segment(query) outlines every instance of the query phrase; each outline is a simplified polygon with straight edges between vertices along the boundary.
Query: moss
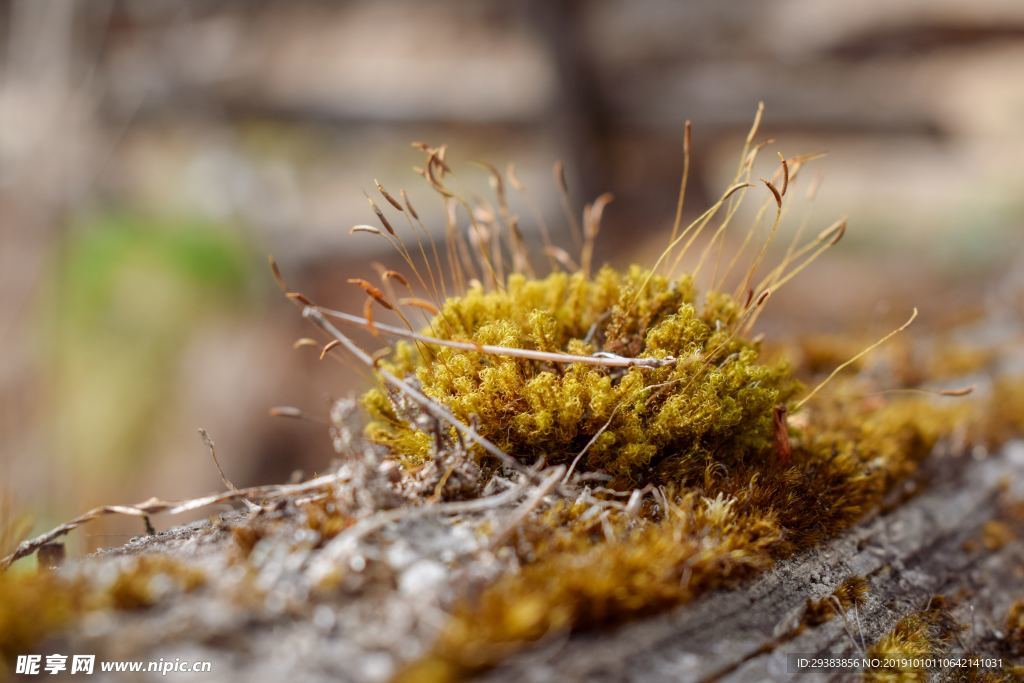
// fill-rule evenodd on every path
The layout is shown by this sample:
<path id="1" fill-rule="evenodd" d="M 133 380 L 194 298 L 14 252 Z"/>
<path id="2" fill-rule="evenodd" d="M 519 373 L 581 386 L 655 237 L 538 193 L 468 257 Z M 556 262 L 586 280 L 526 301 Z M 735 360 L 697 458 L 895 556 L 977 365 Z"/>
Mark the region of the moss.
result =
<path id="1" fill-rule="evenodd" d="M 47 572 L 33 573 L 9 573 L 0 573 L 0 657 L 10 665 L 16 655 L 28 652 L 46 637 L 67 625 L 79 614 L 82 608 L 82 596 L 79 588 Z"/>
<path id="2" fill-rule="evenodd" d="M 263 530 L 251 522 L 250 524 L 236 524 L 231 527 L 231 537 L 234 545 L 235 553 L 235 559 L 242 560 L 248 558 L 255 546 L 263 537 Z"/>
<path id="3" fill-rule="evenodd" d="M 998 354 L 996 349 L 982 346 L 971 346 L 949 342 L 951 343 L 941 344 L 929 361 L 927 368 L 927 375 L 930 380 L 954 379 L 982 372 L 989 368 L 997 358 Z"/>
<path id="4" fill-rule="evenodd" d="M 120 610 L 144 609 L 152 606 L 169 593 L 190 592 L 203 585 L 206 581 L 204 573 L 167 555 L 141 555 L 133 559 L 128 567 L 122 569 L 107 590 L 104 596 L 110 607 Z"/>
<path id="5" fill-rule="evenodd" d="M 624 274 L 606 267 L 593 277 L 559 272 L 534 281 L 514 274 L 502 290 L 487 292 L 477 287 L 447 301 L 426 332 L 448 340 L 467 340 L 480 344 L 579 354 L 606 352 L 631 357 L 677 359 L 665 367 L 612 368 L 582 364 L 556 366 L 536 361 L 439 347 L 426 356 L 408 344 L 399 344 L 385 367 L 400 376 L 415 376 L 423 390 L 515 458 L 530 465 L 541 457 L 550 464 L 568 463 L 594 439 L 578 468 L 609 472 L 622 487 L 687 481 L 702 473 L 709 459 L 728 465 L 772 458 L 774 408 L 791 400 L 800 388 L 784 362 L 763 360 L 758 345 L 733 333 L 742 309 L 731 297 L 712 291 L 700 304 L 690 278 L 671 281 L 635 266 Z M 362 400 L 373 418 L 367 432 L 371 440 L 385 445 L 410 467 L 430 459 L 431 440 L 383 389 L 373 389 Z"/>
<path id="6" fill-rule="evenodd" d="M 42 641 L 61 632 L 87 613 L 106 610 L 136 610 L 150 607 L 172 594 L 192 591 L 206 583 L 205 574 L 189 565 L 168 556 L 155 554 L 136 556 L 119 568 L 110 584 L 101 584 L 83 577 L 69 578 L 47 571 L 24 573 L 10 572 L 0 573 L 0 656 L 9 663 L 16 655 L 30 651 Z"/>
<path id="7" fill-rule="evenodd" d="M 351 516 L 343 514 L 330 500 L 313 501 L 303 507 L 307 527 L 317 533 L 320 545 L 333 538 L 352 525 L 354 521 Z"/>
<path id="8" fill-rule="evenodd" d="M 581 509 L 565 503 L 522 531 L 518 572 L 503 576 L 476 596 L 465 599 L 456 609 L 431 654 L 407 670 L 405 680 L 447 680 L 493 664 L 528 643 L 553 633 L 602 627 L 683 603 L 711 589 L 731 586 L 768 568 L 777 560 L 814 545 L 852 525 L 867 511 L 878 507 L 895 482 L 910 474 L 958 412 L 924 400 L 910 399 L 880 403 L 849 398 L 853 388 L 840 389 L 831 401 L 823 401 L 811 411 L 807 425 L 794 432 L 793 464 L 753 461 L 726 468 L 710 468 L 702 481 L 668 494 L 671 507 L 666 512 L 649 509 L 638 518 L 611 509 L 601 516 L 584 516 Z M 840 604 L 853 606 L 863 599 L 864 581 L 852 578 L 836 590 Z"/>
<path id="9" fill-rule="evenodd" d="M 704 590 L 747 577 L 770 566 L 773 549 L 782 542 L 780 528 L 771 516 L 756 516 L 740 510 L 736 500 L 723 497 L 710 499 L 691 493 L 678 499 L 660 522 L 631 522 L 621 512 L 604 518 L 582 516 L 583 506 L 562 505 L 549 512 L 544 523 L 528 532 L 535 536 L 534 560 L 515 573 L 501 577 L 477 598 L 457 608 L 431 655 L 405 672 L 401 680 L 448 680 L 493 664 L 530 641 L 584 625 L 594 629 L 688 600 Z M 613 537 L 607 538 L 605 529 L 612 529 Z"/>
<path id="10" fill-rule="evenodd" d="M 797 349 L 799 353 L 799 370 L 813 374 L 830 372 L 834 368 L 853 357 L 870 342 L 855 339 L 848 335 L 826 334 L 812 334 L 802 336 L 797 343 Z M 859 362 L 851 366 L 855 371 L 863 365 Z"/>
<path id="11" fill-rule="evenodd" d="M 997 520 L 990 520 L 983 525 L 982 530 L 982 543 L 987 550 L 991 552 L 997 551 L 1016 540 L 1016 535 L 1012 527 L 1004 522 Z"/>
<path id="12" fill-rule="evenodd" d="M 963 628 L 952 616 L 948 603 L 942 596 L 934 596 L 924 610 L 907 615 L 898 621 L 891 631 L 868 649 L 867 656 L 883 660 L 894 657 L 926 657 L 939 656 L 947 651 L 955 636 Z M 874 669 L 865 673 L 865 681 L 882 683 L 909 682 L 931 680 L 928 670 L 906 667 L 902 668 Z"/>
<path id="13" fill-rule="evenodd" d="M 432 652 L 405 672 L 406 680 L 454 679 L 478 670 L 547 635 L 602 627 L 686 602 L 711 589 L 730 586 L 771 566 L 775 561 L 830 538 L 881 505 L 896 483 L 912 475 L 940 437 L 968 415 L 961 405 L 919 397 L 888 397 L 855 380 L 839 380 L 807 407 L 795 400 L 804 390 L 790 365 L 765 352 L 758 340 L 746 336 L 754 291 L 743 304 L 718 290 L 699 294 L 690 275 L 673 280 L 635 265 L 625 272 L 605 267 L 590 277 L 585 270 L 531 279 L 517 272 L 489 287 L 477 284 L 446 300 L 423 333 L 430 337 L 475 344 L 479 350 L 399 342 L 381 366 L 410 382 L 521 463 L 574 464 L 577 470 L 609 476 L 611 488 L 626 490 L 654 486 L 658 492 L 638 510 L 627 510 L 612 496 L 593 495 L 587 505 L 562 498 L 543 514 L 523 521 L 512 544 L 517 568 L 458 601 Z M 412 471 L 437 459 L 445 442 L 423 426 L 432 423 L 405 396 L 377 387 L 362 397 L 371 418 L 366 435 Z M 564 364 L 484 352 L 483 345 L 577 355 L 611 354 L 629 358 L 670 359 L 660 366 L 609 367 L 590 363 Z M 804 349 L 802 370 L 812 375 L 858 354 L 859 349 L 828 342 Z M 845 609 L 863 600 L 863 583 L 853 579 L 837 589 L 836 600 Z M 832 603 L 808 605 L 808 619 L 829 619 Z"/>
<path id="14" fill-rule="evenodd" d="M 991 647 L 982 655 L 996 659 L 1001 659 L 1004 667 L 1000 670 L 991 670 L 969 671 L 965 680 L 980 683 L 1013 683 L 1024 679 L 1024 665 L 1020 662 L 1024 654 L 1024 599 L 1017 599 L 1008 609 L 1002 632 L 995 631 L 996 638 L 983 643 Z"/>
<path id="15" fill-rule="evenodd" d="M 542 277 L 496 276 L 485 244 L 478 270 L 492 274 L 486 287 L 477 281 L 445 301 L 423 332 L 433 338 L 547 353 L 665 360 L 627 368 L 595 363 L 559 363 L 443 346 L 399 342 L 380 366 L 411 383 L 521 463 L 574 464 L 576 470 L 609 476 L 614 492 L 588 491 L 587 502 L 559 496 L 579 489 L 572 479 L 518 519 L 510 547 L 495 551 L 515 568 L 457 598 L 450 617 L 429 654 L 402 673 L 405 680 L 445 680 L 475 672 L 546 636 L 600 628 L 684 603 L 710 590 L 733 585 L 839 533 L 882 504 L 898 482 L 912 476 L 939 438 L 968 416 L 963 406 L 919 398 L 889 398 L 856 380 L 840 380 L 787 421 L 803 388 L 792 368 L 745 334 L 754 290 L 743 303 L 718 290 L 699 294 L 690 275 L 672 280 L 642 267 L 558 272 Z M 41 577 L 19 594 L 20 614 L 0 602 L 0 612 L 26 640 L 39 639 L 87 609 L 144 609 L 166 596 L 194 590 L 205 583 L 204 574 L 164 556 L 141 556 L 127 563 L 106 588 L 75 588 Z M 430 418 L 406 398 L 380 386 L 365 393 L 362 403 L 372 417 L 366 434 L 409 470 L 440 463 L 444 448 L 448 475 L 418 490 L 439 498 L 456 461 L 475 460 L 470 493 L 483 491 L 494 464 Z M 871 650 L 876 653 L 931 654 L 947 646 L 957 628 L 941 598 L 924 611 L 905 618 Z M 991 416 L 975 422 L 990 439 L 1024 428 L 1024 396 L 1018 382 L 998 386 Z M 800 370 L 812 375 L 840 365 L 864 347 L 850 338 L 822 337 L 803 343 Z M 825 600 L 808 601 L 800 629 L 863 603 L 868 585 L 862 577 L 850 577 Z M 303 522 L 323 543 L 355 521 L 324 500 L 306 504 Z M 243 562 L 271 527 L 238 525 L 231 530 L 236 561 Z M 902 387 L 923 381 L 910 346 L 897 348 L 892 369 Z M 936 366 L 953 373 L 985 366 L 989 357 L 957 350 L 935 360 Z M 781 263 L 753 306 L 810 261 Z M 436 185 L 444 174 L 443 151 L 429 150 L 426 176 Z M 369 304 L 397 310 L 374 285 L 356 279 L 370 296 Z M 640 488 L 641 508 L 623 505 L 613 493 Z M 335 590 L 346 573 L 340 564 L 317 588 Z M 872 672 L 882 680 L 915 680 L 919 672 Z M 1011 541 L 1000 527 L 986 529 L 987 546 Z M 836 244 L 842 231 L 825 232 L 807 246 Z M 457 240 L 447 246 L 457 257 L 449 265 L 468 259 Z M 25 615 L 37 609 L 53 616 L 27 625 Z M 761 263 L 757 258 L 746 278 L 749 283 Z M 389 236 L 400 239 L 378 210 Z M 452 272 L 453 286 L 466 277 Z"/>
<path id="16" fill-rule="evenodd" d="M 838 613 L 837 609 L 842 611 L 863 606 L 868 595 L 869 585 L 866 579 L 861 576 L 851 576 L 846 579 L 827 597 L 817 600 L 807 599 L 802 623 L 811 626 L 820 625 L 832 619 Z"/>
<path id="17" fill-rule="evenodd" d="M 996 447 L 1008 440 L 1024 433 L 1024 377 L 1003 377 L 995 382 L 991 396 L 980 417 L 972 426 L 974 432 L 972 436 L 975 440 Z"/>
<path id="18" fill-rule="evenodd" d="M 1003 641 L 1009 651 L 1015 656 L 1020 657 L 1024 656 L 1024 599 L 1018 599 L 1012 604 L 1007 613 L 1005 621 L 1005 636 Z"/>
<path id="19" fill-rule="evenodd" d="M 957 634 L 967 628 L 953 617 L 950 606 L 944 598 L 936 595 L 924 610 L 912 613 L 900 619 L 893 628 L 868 650 L 867 656 L 883 659 L 894 656 L 909 657 L 965 657 L 1002 661 L 1003 669 L 983 669 L 966 667 L 945 671 L 941 673 L 908 667 L 869 670 L 863 679 L 870 682 L 888 683 L 939 680 L 969 681 L 973 683 L 1008 683 L 1022 680 L 1024 669 L 1015 659 L 1024 654 L 1024 600 L 1018 600 L 1009 609 L 1006 617 L 1005 632 L 995 638 L 983 638 L 979 644 L 983 651 L 960 654 L 953 647 L 960 642 Z"/>

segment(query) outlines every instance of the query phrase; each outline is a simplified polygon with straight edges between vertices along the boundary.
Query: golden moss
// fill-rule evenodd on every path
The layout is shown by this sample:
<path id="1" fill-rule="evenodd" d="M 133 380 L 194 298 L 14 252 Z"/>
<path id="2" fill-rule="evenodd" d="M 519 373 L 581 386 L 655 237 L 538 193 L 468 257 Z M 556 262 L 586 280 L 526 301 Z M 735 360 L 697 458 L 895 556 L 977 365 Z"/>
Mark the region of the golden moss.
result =
<path id="1" fill-rule="evenodd" d="M 969 346 L 950 342 L 940 345 L 929 361 L 927 368 L 927 375 L 930 380 L 953 379 L 962 377 L 984 371 L 998 356 L 996 349 L 980 346 Z"/>
<path id="2" fill-rule="evenodd" d="M 954 638 L 963 627 L 953 618 L 946 600 L 941 596 L 934 596 L 924 610 L 906 616 L 899 620 L 892 630 L 868 649 L 868 657 L 884 660 L 896 657 L 927 657 L 938 656 L 946 652 Z M 865 673 L 865 680 L 872 682 L 899 683 L 930 680 L 929 672 L 923 669 L 906 667 L 902 668 L 874 669 Z"/>
<path id="3" fill-rule="evenodd" d="M 479 245 L 479 271 L 490 276 L 466 289 L 463 277 L 422 334 L 440 340 L 476 344 L 476 351 L 431 343 L 399 343 L 380 366 L 413 385 L 521 463 L 573 464 L 578 470 L 610 475 L 613 489 L 658 488 L 641 509 L 625 511 L 613 495 L 584 506 L 563 500 L 542 516 L 525 519 L 516 533 L 517 569 L 459 602 L 431 653 L 405 672 L 409 680 L 446 679 L 475 671 L 548 634 L 593 628 L 682 603 L 710 589 L 729 585 L 844 530 L 881 505 L 896 483 L 912 476 L 938 440 L 971 412 L 955 401 L 884 393 L 886 389 L 917 385 L 923 378 L 904 377 L 893 387 L 866 386 L 854 380 L 833 384 L 810 403 L 795 400 L 803 389 L 790 365 L 769 355 L 747 332 L 761 302 L 803 268 L 788 257 L 754 286 L 763 248 L 736 291 L 749 293 L 744 302 L 715 290 L 699 296 L 691 276 L 669 279 L 661 268 L 680 242 L 675 238 L 652 269 L 635 266 L 624 272 L 605 267 L 591 277 L 589 266 L 544 277 L 498 276 L 486 247 Z M 434 459 L 456 431 L 437 426 L 407 395 L 381 387 L 364 394 L 363 403 L 372 418 L 366 434 L 412 471 Z M 863 346 L 845 338 L 809 340 L 798 356 L 805 374 L 859 367 Z M 668 360 L 663 364 L 612 367 L 591 363 L 554 364 L 539 353 Z M 846 224 L 840 221 L 799 250 L 811 261 L 841 238 Z M 841 610 L 860 604 L 865 586 L 853 578 L 833 595 Z M 808 604 L 807 619 L 829 619 L 834 609 L 830 601 Z M 945 366 L 974 367 L 982 358 L 941 358 Z M 525 351 L 534 356 L 484 352 L 483 345 Z M 393 308 L 378 290 L 365 288 L 373 304 Z M 737 183 L 750 173 L 745 148 Z M 436 163 L 437 150 L 426 150 L 442 178 L 448 167 Z M 768 184 L 780 211 L 785 194 Z M 782 164 L 783 187 L 789 182 L 789 166 Z M 891 372 L 912 366 L 896 360 Z M 453 255 L 464 245 L 449 243 Z"/>
<path id="4" fill-rule="evenodd" d="M 1006 634 L 1004 640 L 1010 652 L 1017 656 L 1024 656 L 1024 599 L 1018 599 L 1012 604 L 1007 613 L 1005 625 Z"/>
<path id="5" fill-rule="evenodd" d="M 49 635 L 68 624 L 81 610 L 81 596 L 76 588 L 47 572 L 21 574 L 0 572 L 0 658 L 10 663 L 17 654 L 24 654 Z"/>
<path id="6" fill-rule="evenodd" d="M 320 538 L 319 543 L 324 543 L 337 535 L 353 524 L 353 519 L 337 510 L 331 501 L 316 501 L 303 506 L 308 528 L 316 532 Z"/>
<path id="7" fill-rule="evenodd" d="M 995 447 L 1009 439 L 1020 435 L 1024 430 L 1024 377 L 1004 377 L 995 382 L 991 396 L 975 427 L 977 433 L 973 435 L 975 439 Z"/>
<path id="8" fill-rule="evenodd" d="M 231 527 L 231 536 L 236 554 L 236 557 L 242 559 L 248 558 L 256 544 L 262 539 L 263 535 L 262 530 L 256 525 L 251 523 L 249 524 L 236 524 Z"/>
<path id="9" fill-rule="evenodd" d="M 404 673 L 403 680 L 447 680 L 492 664 L 528 642 L 550 634 L 582 626 L 595 628 L 688 600 L 704 590 L 752 575 L 770 565 L 774 548 L 783 542 L 777 523 L 769 516 L 755 516 L 739 510 L 735 500 L 722 496 L 711 500 L 690 492 L 677 501 L 660 522 L 636 522 L 635 526 L 620 512 L 601 518 L 581 516 L 579 507 L 561 506 L 550 512 L 544 526 L 531 530 L 537 536 L 536 559 L 517 573 L 502 576 L 476 600 L 462 605 L 453 615 L 432 655 Z"/>
<path id="10" fill-rule="evenodd" d="M 112 583 L 101 586 L 83 578 L 68 579 L 47 571 L 28 573 L 0 573 L 0 657 L 9 661 L 17 654 L 24 654 L 46 638 L 58 633 L 86 613 L 107 609 L 132 610 L 150 607 L 171 593 L 192 591 L 205 583 L 205 574 L 166 555 L 140 555 L 132 559 L 128 565 L 119 569 Z"/>
<path id="11" fill-rule="evenodd" d="M 910 668 L 877 669 L 866 672 L 865 681 L 890 683 L 935 680 L 961 680 L 976 683 L 1009 683 L 1024 679 L 1024 667 L 1012 660 L 1024 654 L 1024 600 L 1018 600 L 1008 610 L 1003 637 L 993 640 L 983 640 L 980 645 L 987 650 L 980 652 L 967 652 L 968 657 L 1002 661 L 1003 669 L 979 669 L 967 667 L 943 672 L 936 679 L 934 671 Z M 931 600 L 925 610 L 908 615 L 897 622 L 894 628 L 869 649 L 867 655 L 881 659 L 899 657 L 934 657 L 957 656 L 951 653 L 954 643 L 960 643 L 957 634 L 966 628 L 953 617 L 949 605 L 940 595 Z"/>
<path id="12" fill-rule="evenodd" d="M 846 579 L 827 597 L 816 600 L 808 598 L 802 622 L 807 625 L 812 626 L 819 625 L 832 619 L 838 613 L 855 607 L 858 608 L 864 605 L 869 589 L 869 584 L 863 576 L 851 576 Z"/>
<path id="13" fill-rule="evenodd" d="M 688 601 L 707 590 L 732 585 L 769 567 L 774 561 L 815 544 L 853 524 L 866 511 L 878 506 L 891 485 L 914 470 L 956 413 L 919 399 L 877 403 L 848 399 L 841 390 L 835 398 L 814 408 L 807 426 L 794 432 L 793 463 L 785 467 L 776 462 L 751 462 L 728 468 L 710 468 L 704 481 L 670 495 L 671 510 L 633 517 L 611 509 L 601 516 L 582 517 L 576 507 L 558 507 L 538 523 L 524 529 L 520 572 L 504 576 L 458 607 L 430 656 L 409 669 L 406 680 L 445 680 L 494 663 L 525 644 L 552 633 L 599 627 Z M 836 590 L 841 604 L 853 606 L 863 599 L 865 586 L 854 578 Z"/>
<path id="14" fill-rule="evenodd" d="M 799 354 L 799 370 L 813 374 L 827 372 L 853 357 L 869 343 L 862 340 L 857 340 L 848 335 L 839 335 L 814 334 L 802 336 L 797 343 Z M 856 371 L 862 366 L 859 362 L 850 367 Z"/>
<path id="15" fill-rule="evenodd" d="M 153 555 L 141 555 L 134 559 L 130 567 L 123 569 L 107 591 L 106 596 L 111 607 L 122 610 L 144 609 L 153 605 L 168 592 L 191 592 L 205 583 L 205 574 L 167 555 Z"/>
<path id="16" fill-rule="evenodd" d="M 516 348 L 576 354 L 612 353 L 628 357 L 677 359 L 665 367 L 611 368 L 585 364 L 557 365 L 442 347 L 425 354 L 408 344 L 400 344 L 386 367 L 399 376 L 415 376 L 424 391 L 518 460 L 531 464 L 541 457 L 551 464 L 568 463 L 594 439 L 578 468 L 608 472 L 623 486 L 684 481 L 702 473 L 708 459 L 728 465 L 771 457 L 774 407 L 792 400 L 799 387 L 784 362 L 764 362 L 757 345 L 733 333 L 743 309 L 730 296 L 711 292 L 700 305 L 689 277 L 673 282 L 635 266 L 624 274 L 606 267 L 591 279 L 580 273 L 557 273 L 535 281 L 513 274 L 504 289 L 485 293 L 479 286 L 447 301 L 427 333 L 440 338 Z M 363 400 L 373 419 L 367 433 L 373 441 L 386 445 L 409 466 L 427 461 L 432 441 L 382 389 L 374 389 Z"/>
<path id="17" fill-rule="evenodd" d="M 987 550 L 991 552 L 997 551 L 1016 540 L 1016 535 L 1012 527 L 1004 522 L 997 520 L 990 520 L 983 525 L 981 539 L 982 543 Z"/>
<path id="18" fill-rule="evenodd" d="M 622 506 L 616 497 L 593 494 L 587 505 L 566 500 L 522 519 L 512 535 L 516 569 L 458 602 L 431 653 L 404 673 L 406 680 L 445 680 L 478 670 L 547 635 L 600 627 L 686 602 L 711 589 L 730 586 L 844 530 L 882 502 L 895 483 L 909 476 L 964 411 L 921 399 L 863 398 L 868 391 L 854 382 L 835 386 L 787 421 L 801 387 L 788 363 L 770 358 L 744 331 L 763 300 L 841 238 L 846 225 L 842 220 L 790 255 L 756 284 L 767 241 L 735 291 L 750 293 L 744 303 L 716 290 L 699 297 L 691 276 L 673 280 L 658 274 L 667 257 L 677 261 L 729 197 L 747 187 L 759 147 L 750 149 L 757 125 L 743 151 L 737 182 L 708 212 L 684 247 L 674 238 L 654 268 L 604 269 L 590 276 L 595 204 L 588 207 L 580 271 L 528 278 L 519 271 L 505 278 L 500 240 L 502 216 L 516 270 L 530 270 L 501 189 L 497 192 L 500 211 L 477 211 L 444 187 L 444 148 L 428 149 L 424 175 L 452 209 L 467 207 L 474 222 L 492 223 L 474 234 L 477 264 L 454 229 L 447 245 L 452 289 L 460 293 L 444 302 L 423 333 L 437 339 L 539 352 L 665 361 L 623 368 L 610 363 L 562 363 L 427 344 L 398 343 L 381 367 L 409 382 L 521 463 L 573 464 L 580 470 L 611 475 L 613 488 L 640 489 L 648 496 L 639 510 Z M 459 439 L 455 431 L 425 417 L 422 408 L 381 386 L 363 395 L 371 419 L 366 435 L 413 470 Z M 88 608 L 140 609 L 175 591 L 189 592 L 204 583 L 203 574 L 165 557 L 144 555 L 122 570 L 111 586 L 87 595 Z M 957 629 L 940 598 L 923 612 L 906 618 L 871 650 L 878 653 L 929 654 L 943 648 Z M 837 366 L 858 368 L 861 345 L 840 338 L 818 338 L 803 345 L 803 369 L 813 374 Z M 24 604 L 53 612 L 36 633 L 15 622 L 30 640 L 60 626 L 80 604 L 67 589 L 23 593 Z M 1024 426 L 1024 397 L 1017 384 L 997 387 L 997 409 L 984 429 L 989 439 Z M 825 601 L 808 601 L 805 623 L 819 623 L 863 602 L 867 582 L 852 576 Z M 421 244 L 430 288 L 386 217 L 370 199 L 391 241 L 413 272 L 408 278 L 391 270 L 381 276 L 386 289 L 391 276 L 408 287 L 414 279 L 439 298 L 434 274 L 447 289 L 439 258 L 434 272 Z M 318 502 L 308 506 L 305 523 L 326 541 L 354 521 Z M 434 303 L 417 298 L 394 301 L 367 280 L 354 279 L 368 296 L 364 322 L 370 325 L 374 304 L 400 314 L 404 304 L 433 312 Z M 958 351 L 935 361 L 952 373 L 985 365 L 989 358 Z M 779 168 L 782 191 L 766 181 L 778 211 L 769 239 L 775 235 L 787 187 L 801 162 Z M 231 532 L 237 554 L 246 557 L 263 536 L 259 527 L 237 527 Z M 925 378 L 905 345 L 906 362 L 892 362 L 900 386 L 916 385 Z M 404 206 L 377 186 L 391 207 L 420 221 L 410 204 Z M 487 284 L 463 285 L 481 272 Z M 341 567 L 320 588 L 337 583 Z M 344 339 L 337 334 L 325 352 Z M 365 225 L 358 231 L 384 234 Z"/>

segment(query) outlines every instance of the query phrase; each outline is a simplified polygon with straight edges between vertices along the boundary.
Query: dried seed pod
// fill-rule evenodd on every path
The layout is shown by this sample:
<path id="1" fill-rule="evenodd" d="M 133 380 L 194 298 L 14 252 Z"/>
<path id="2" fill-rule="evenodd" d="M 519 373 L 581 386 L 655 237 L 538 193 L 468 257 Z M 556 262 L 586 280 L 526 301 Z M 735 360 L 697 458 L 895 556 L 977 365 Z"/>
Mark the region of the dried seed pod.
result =
<path id="1" fill-rule="evenodd" d="M 389 310 L 394 310 L 393 306 L 386 298 L 383 292 L 365 279 L 361 278 L 350 278 L 346 281 L 351 284 L 355 284 L 365 291 L 371 297 L 378 303 L 385 308 Z"/>
<path id="2" fill-rule="evenodd" d="M 440 314 L 439 309 L 432 303 L 424 299 L 416 297 L 407 297 L 399 300 L 399 304 L 406 306 L 412 306 L 425 311 L 435 316 Z"/>

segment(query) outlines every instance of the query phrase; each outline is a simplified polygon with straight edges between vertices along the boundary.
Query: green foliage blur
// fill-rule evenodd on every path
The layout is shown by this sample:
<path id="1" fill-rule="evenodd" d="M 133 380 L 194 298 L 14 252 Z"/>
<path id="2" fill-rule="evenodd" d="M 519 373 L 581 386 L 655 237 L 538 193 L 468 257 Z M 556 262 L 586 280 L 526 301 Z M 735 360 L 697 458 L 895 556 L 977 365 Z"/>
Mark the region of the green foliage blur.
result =
<path id="1" fill-rule="evenodd" d="M 253 259 L 242 239 L 226 226 L 204 221 L 121 212 L 94 214 L 74 225 L 56 267 L 53 317 L 50 321 L 55 394 L 53 403 L 59 430 L 56 441 L 61 457 L 85 479 L 138 472 L 147 464 L 147 456 L 164 412 L 175 405 L 173 398 L 177 382 L 189 381 L 177 372 L 188 342 L 203 326 L 220 317 L 235 316 L 253 301 L 249 288 Z"/>

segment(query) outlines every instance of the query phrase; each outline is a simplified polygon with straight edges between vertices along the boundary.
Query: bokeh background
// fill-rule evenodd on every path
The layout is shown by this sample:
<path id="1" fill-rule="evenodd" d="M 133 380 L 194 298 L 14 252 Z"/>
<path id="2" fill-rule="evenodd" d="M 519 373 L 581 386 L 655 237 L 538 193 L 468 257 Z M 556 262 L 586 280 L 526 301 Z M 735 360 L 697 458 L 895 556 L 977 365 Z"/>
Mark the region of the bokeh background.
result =
<path id="1" fill-rule="evenodd" d="M 693 119 L 694 147 L 688 214 L 697 214 L 728 184 L 758 100 L 767 104 L 762 134 L 788 155 L 827 150 L 828 156 L 807 167 L 802 183 L 823 181 L 807 216 L 814 231 L 847 214 L 851 228 L 844 243 L 774 301 L 762 324 L 778 332 L 885 331 L 919 305 L 922 335 L 983 311 L 988 300 L 1018 298 L 1024 221 L 1024 4 L 1016 0 L 863 0 L 853 3 L 735 0 L 320 1 L 300 0 L 2 0 L 0 12 L 0 493 L 9 509 L 30 513 L 41 530 L 95 504 L 193 496 L 222 486 L 195 429 L 210 430 L 227 473 L 239 485 L 274 482 L 325 468 L 333 455 L 324 425 L 270 418 L 268 408 L 285 403 L 322 416 L 330 399 L 357 390 L 363 380 L 352 368 L 291 349 L 292 340 L 311 332 L 271 283 L 265 254 L 274 254 L 291 283 L 323 302 L 357 309 L 361 298 L 344 279 L 371 274 L 370 261 L 392 262 L 382 242 L 346 234 L 352 224 L 373 222 L 363 190 L 405 187 L 431 225 L 444 225 L 437 203 L 410 168 L 422 158 L 409 142 L 445 143 L 461 187 L 486 191 L 486 175 L 465 161 L 515 162 L 533 200 L 552 225 L 564 225 L 550 165 L 564 159 L 576 206 L 608 190 L 617 198 L 607 210 L 598 257 L 618 264 L 657 257 L 671 225 L 681 167 L 681 122 Z M 136 520 L 109 520 L 71 538 L 80 549 L 121 542 L 142 530 Z M 517 204 L 526 230 L 536 226 L 528 210 Z"/>

